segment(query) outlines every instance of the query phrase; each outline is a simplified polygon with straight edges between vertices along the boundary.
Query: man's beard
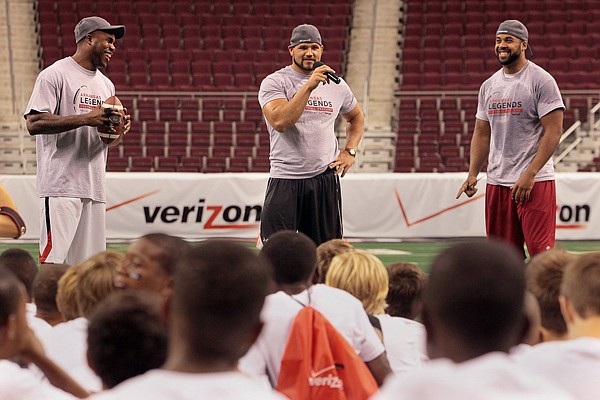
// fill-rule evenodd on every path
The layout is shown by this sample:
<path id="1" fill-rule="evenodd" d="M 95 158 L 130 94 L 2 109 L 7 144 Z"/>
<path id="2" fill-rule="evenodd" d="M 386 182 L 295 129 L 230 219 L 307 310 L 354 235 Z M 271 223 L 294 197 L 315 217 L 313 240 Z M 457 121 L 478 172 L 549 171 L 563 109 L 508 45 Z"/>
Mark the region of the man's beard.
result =
<path id="1" fill-rule="evenodd" d="M 507 59 L 504 60 L 504 61 L 500 59 L 499 55 L 497 53 L 497 58 L 500 63 L 501 64 L 505 66 L 510 65 L 516 61 L 521 57 L 521 49 L 519 49 L 515 52 L 511 53 L 510 54 Z"/>
<path id="2" fill-rule="evenodd" d="M 313 68 L 306 68 L 301 64 L 303 63 L 298 63 L 294 58 L 293 60 L 294 64 L 304 71 L 309 72 L 313 70 Z M 311 59 L 313 61 L 317 61 L 312 59 Z"/>

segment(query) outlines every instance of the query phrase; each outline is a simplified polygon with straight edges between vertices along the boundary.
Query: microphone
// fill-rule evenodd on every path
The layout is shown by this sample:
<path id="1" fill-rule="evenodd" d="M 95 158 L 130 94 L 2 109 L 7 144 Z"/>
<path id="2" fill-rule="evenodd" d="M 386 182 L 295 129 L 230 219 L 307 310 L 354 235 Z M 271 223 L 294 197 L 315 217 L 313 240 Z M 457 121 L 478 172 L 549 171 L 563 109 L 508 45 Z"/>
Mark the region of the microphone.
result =
<path id="1" fill-rule="evenodd" d="M 334 74 L 328 71 L 323 73 L 325 74 L 324 75 L 328 77 L 329 79 L 330 80 L 336 84 L 339 84 L 341 81 L 341 79 Z M 315 69 L 325 64 L 320 61 L 316 61 L 313 65 L 313 69 Z"/>

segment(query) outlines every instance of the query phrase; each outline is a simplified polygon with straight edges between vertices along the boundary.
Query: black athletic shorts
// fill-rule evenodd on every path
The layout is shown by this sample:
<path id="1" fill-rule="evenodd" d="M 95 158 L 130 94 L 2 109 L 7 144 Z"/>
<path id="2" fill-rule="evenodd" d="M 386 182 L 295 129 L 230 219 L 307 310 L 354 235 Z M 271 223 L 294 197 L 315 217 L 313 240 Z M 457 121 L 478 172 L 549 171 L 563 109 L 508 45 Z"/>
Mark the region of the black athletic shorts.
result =
<path id="1" fill-rule="evenodd" d="M 300 179 L 290 179 L 270 178 L 268 182 L 264 204 L 261 215 L 261 239 L 263 243 L 273 234 L 282 230 L 292 230 L 301 232 L 307 235 L 318 245 L 329 240 L 342 237 L 343 232 L 342 221 L 341 191 L 339 176 L 334 173 L 334 169 L 327 168 L 323 173 L 312 178 Z"/>

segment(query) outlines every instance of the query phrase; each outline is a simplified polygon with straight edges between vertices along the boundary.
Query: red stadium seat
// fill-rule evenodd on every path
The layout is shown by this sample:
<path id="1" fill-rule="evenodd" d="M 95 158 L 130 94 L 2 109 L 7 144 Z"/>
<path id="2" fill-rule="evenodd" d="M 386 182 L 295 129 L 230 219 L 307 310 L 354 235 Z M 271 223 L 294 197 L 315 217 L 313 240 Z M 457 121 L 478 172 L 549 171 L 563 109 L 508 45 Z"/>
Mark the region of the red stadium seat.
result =
<path id="1" fill-rule="evenodd" d="M 110 72 L 112 73 L 108 74 L 109 77 L 117 89 L 118 90 L 124 90 L 129 84 L 128 77 L 126 73 L 122 72 Z"/>
<path id="2" fill-rule="evenodd" d="M 175 88 L 183 91 L 192 89 L 191 81 L 189 73 L 179 73 L 175 72 L 171 74 L 171 85 Z"/>
<path id="3" fill-rule="evenodd" d="M 173 172 L 177 171 L 179 164 L 179 159 L 176 157 L 166 157 L 157 157 L 155 161 L 155 169 L 153 169 L 157 172 Z"/>
<path id="4" fill-rule="evenodd" d="M 203 44 L 202 39 L 198 36 L 184 36 L 183 38 L 182 36 L 180 43 L 180 47 L 184 50 L 188 51 L 188 52 L 200 49 L 203 49 Z"/>
<path id="5" fill-rule="evenodd" d="M 174 74 L 189 74 L 190 72 L 190 64 L 188 60 L 172 60 L 170 64 L 170 72 Z"/>
<path id="6" fill-rule="evenodd" d="M 214 73 L 213 76 L 213 83 L 215 87 L 217 87 L 225 89 L 233 88 L 234 84 L 233 77 L 230 73 Z"/>
<path id="7" fill-rule="evenodd" d="M 208 60 L 193 60 L 190 64 L 191 73 L 195 76 L 196 75 L 211 75 L 212 73 L 212 65 L 210 61 Z"/>
<path id="8" fill-rule="evenodd" d="M 112 172 L 123 172 L 127 171 L 128 167 L 130 166 L 129 161 L 129 157 L 120 157 L 109 154 L 107 161 L 107 171 Z"/>
<path id="9" fill-rule="evenodd" d="M 249 172 L 268 172 L 270 169 L 270 162 L 268 158 L 267 159 L 261 158 L 254 158 L 249 169 Z"/>
<path id="10" fill-rule="evenodd" d="M 249 2 L 235 2 L 232 4 L 232 8 L 231 12 L 235 15 L 238 15 L 245 16 L 251 13 L 252 8 L 252 4 Z"/>
<path id="11" fill-rule="evenodd" d="M 166 152 L 166 148 L 163 144 L 157 145 L 158 144 L 155 144 L 151 145 L 145 146 L 145 152 L 144 156 L 153 158 L 156 157 L 160 157 L 164 156 Z"/>
<path id="12" fill-rule="evenodd" d="M 401 168 L 406 168 L 411 169 L 415 167 L 415 158 L 412 156 L 397 156 L 395 160 L 395 167 L 396 169 Z"/>
<path id="13" fill-rule="evenodd" d="M 236 74 L 234 77 L 235 82 L 235 86 L 239 88 L 240 91 L 254 91 L 259 90 L 256 83 L 254 74 L 246 74 L 242 73 L 240 74 Z"/>
<path id="14" fill-rule="evenodd" d="M 211 146 L 211 137 L 210 128 L 208 128 L 203 124 L 208 124 L 205 122 L 192 122 L 191 127 L 192 132 L 190 136 L 191 142 L 191 147 L 204 146 Z"/>
<path id="15" fill-rule="evenodd" d="M 149 82 L 153 89 L 154 90 L 159 90 L 168 88 L 170 84 L 170 77 L 169 73 L 151 73 Z"/>
<path id="16" fill-rule="evenodd" d="M 154 166 L 154 159 L 151 157 L 139 157 L 131 156 L 131 162 L 130 171 L 137 172 L 141 172 L 152 171 Z"/>
<path id="17" fill-rule="evenodd" d="M 199 171 L 202 166 L 202 158 L 197 156 L 194 156 L 190 157 L 182 157 L 181 160 L 181 164 L 179 164 L 183 167 L 193 167 L 198 169 L 195 171 Z"/>
<path id="18" fill-rule="evenodd" d="M 234 157 L 230 158 L 228 172 L 242 172 L 247 172 L 250 168 L 252 164 L 251 163 L 251 157 L 246 157 L 242 156 L 240 157 Z"/>
<path id="19" fill-rule="evenodd" d="M 238 146 L 243 147 L 247 147 L 251 148 L 257 144 L 256 134 L 252 133 L 236 133 L 235 138 L 235 145 Z"/>
<path id="20" fill-rule="evenodd" d="M 168 123 L 168 130 L 169 134 L 186 134 L 186 136 L 189 132 L 189 123 L 186 121 L 171 121 L 169 122 Z"/>
<path id="21" fill-rule="evenodd" d="M 136 72 L 132 73 L 129 73 L 129 85 L 137 90 L 149 90 L 150 88 L 149 84 L 148 83 L 148 76 L 146 72 Z"/>
<path id="22" fill-rule="evenodd" d="M 170 155 L 178 154 L 176 155 L 185 155 L 190 142 L 190 138 L 187 134 L 183 135 L 179 134 L 169 134 L 168 137 L 169 144 L 166 151 Z M 175 149 L 182 149 L 179 151 L 175 151 Z"/>

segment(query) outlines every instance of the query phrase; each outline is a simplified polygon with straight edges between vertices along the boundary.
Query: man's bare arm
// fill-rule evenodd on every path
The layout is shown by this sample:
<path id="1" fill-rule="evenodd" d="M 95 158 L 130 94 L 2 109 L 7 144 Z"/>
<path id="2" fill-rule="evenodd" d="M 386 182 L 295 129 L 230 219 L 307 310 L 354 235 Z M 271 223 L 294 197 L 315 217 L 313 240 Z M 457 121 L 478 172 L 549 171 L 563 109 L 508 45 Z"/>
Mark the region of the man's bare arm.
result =
<path id="1" fill-rule="evenodd" d="M 23 361 L 30 362 L 38 367 L 52 385 L 79 398 L 85 398 L 90 395 L 85 389 L 45 354 L 42 344 L 29 327 L 25 333 L 26 337 L 24 347 L 20 352 L 19 356 Z"/>
<path id="2" fill-rule="evenodd" d="M 345 148 L 351 148 L 355 149 L 358 147 L 364 131 L 364 116 L 358 103 L 350 112 L 342 115 L 343 117 L 348 123 L 346 134 L 347 136 L 345 144 Z M 329 164 L 329 168 L 336 169 L 336 174 L 340 174 L 343 178 L 355 161 L 355 157 L 343 150 L 333 162 Z"/>
<path id="3" fill-rule="evenodd" d="M 528 200 L 532 189 L 535 183 L 535 176 L 539 171 L 548 161 L 553 155 L 559 143 L 562 134 L 563 114 L 562 109 L 557 109 L 544 116 L 540 119 L 544 132 L 539 144 L 537 152 L 531 163 L 522 176 L 520 177 L 512 188 L 512 199 L 519 202 L 524 202 Z"/>
<path id="4" fill-rule="evenodd" d="M 96 108 L 85 114 L 67 116 L 63 116 L 47 113 L 32 112 L 26 116 L 26 125 L 28 130 L 31 135 L 46 134 L 56 134 L 75 129 L 84 126 L 94 126 L 109 125 L 109 120 L 101 108 Z"/>
<path id="5" fill-rule="evenodd" d="M 476 118 L 474 131 L 471 143 L 469 173 L 467 178 L 457 193 L 456 198 L 457 200 L 464 192 L 468 197 L 472 197 L 477 191 L 476 185 L 477 183 L 477 176 L 483 167 L 487 159 L 489 153 L 491 132 L 490 122 Z"/>
<path id="6" fill-rule="evenodd" d="M 365 363 L 368 368 L 373 376 L 379 387 L 383 385 L 385 378 L 393 372 L 390 366 L 385 352 L 371 361 Z"/>
<path id="7" fill-rule="evenodd" d="M 346 140 L 345 147 L 350 148 L 357 148 L 362 138 L 364 131 L 364 115 L 358 103 L 351 111 L 345 114 L 342 114 L 343 117 L 348 123 L 346 134 L 347 136 Z"/>

